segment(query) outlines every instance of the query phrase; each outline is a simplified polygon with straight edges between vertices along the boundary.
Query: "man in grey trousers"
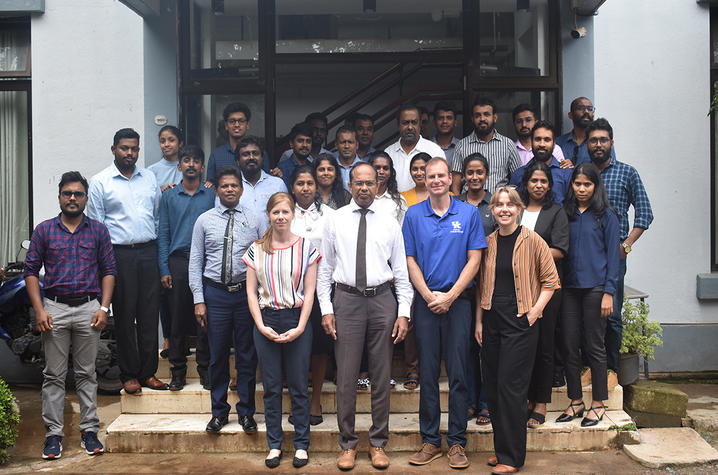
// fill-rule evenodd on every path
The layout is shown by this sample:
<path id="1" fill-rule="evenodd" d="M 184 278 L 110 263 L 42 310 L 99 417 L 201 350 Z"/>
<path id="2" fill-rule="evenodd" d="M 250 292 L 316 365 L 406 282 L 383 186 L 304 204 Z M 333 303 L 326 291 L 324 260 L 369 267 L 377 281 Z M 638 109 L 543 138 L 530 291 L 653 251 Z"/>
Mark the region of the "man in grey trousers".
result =
<path id="1" fill-rule="evenodd" d="M 87 203 L 88 181 L 78 172 L 67 172 L 62 175 L 59 187 L 59 201 L 61 212 L 58 216 L 40 223 L 33 232 L 26 258 L 24 275 L 28 294 L 35 313 L 37 328 L 41 333 L 46 362 L 42 390 L 42 415 L 46 428 L 46 439 L 42 457 L 47 460 L 60 458 L 62 449 L 65 385 L 70 347 L 72 352 L 74 375 L 81 413 L 80 431 L 82 440 L 81 445 L 90 456 L 105 451 L 97 436 L 99 421 L 97 414 L 97 386 L 95 365 L 101 330 L 105 327 L 115 281 L 116 267 L 110 235 L 104 224 L 86 217 L 83 212 Z M 39 285 L 39 272 L 44 264 L 44 300 Z"/>

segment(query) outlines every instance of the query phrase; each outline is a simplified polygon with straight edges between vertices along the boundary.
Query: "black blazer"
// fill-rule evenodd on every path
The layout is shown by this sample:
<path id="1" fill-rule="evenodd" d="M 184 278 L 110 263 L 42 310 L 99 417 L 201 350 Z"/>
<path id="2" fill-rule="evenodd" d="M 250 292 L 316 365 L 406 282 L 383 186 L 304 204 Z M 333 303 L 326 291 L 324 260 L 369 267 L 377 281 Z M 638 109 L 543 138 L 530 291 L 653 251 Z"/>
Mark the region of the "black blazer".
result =
<path id="1" fill-rule="evenodd" d="M 550 248 L 554 248 L 560 250 L 566 255 L 569 248 L 569 226 L 567 216 L 562 206 L 554 203 L 551 207 L 540 211 L 533 231 L 541 236 Z M 562 268 L 560 264 L 562 260 L 556 262 L 558 270 L 561 274 Z"/>

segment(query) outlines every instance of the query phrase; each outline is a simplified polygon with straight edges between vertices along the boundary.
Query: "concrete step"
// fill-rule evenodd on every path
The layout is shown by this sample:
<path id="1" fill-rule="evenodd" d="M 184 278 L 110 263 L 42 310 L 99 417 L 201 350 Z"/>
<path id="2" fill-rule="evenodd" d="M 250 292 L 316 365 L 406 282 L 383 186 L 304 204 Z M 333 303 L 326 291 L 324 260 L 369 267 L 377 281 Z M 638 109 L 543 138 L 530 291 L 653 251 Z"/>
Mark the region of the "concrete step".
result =
<path id="1" fill-rule="evenodd" d="M 209 434 L 204 430 L 210 418 L 207 414 L 121 414 L 107 429 L 106 448 L 111 452 L 146 453 L 190 453 L 263 452 L 267 451 L 266 432 L 263 415 L 257 415 L 258 433 L 254 435 L 244 434 L 234 415 L 219 434 Z M 580 428 L 580 418 L 565 424 L 554 423 L 560 412 L 549 412 L 546 424 L 539 429 L 529 429 L 527 439 L 527 450 L 532 451 L 581 451 L 607 449 L 614 443 L 618 432 L 611 426 L 621 426 L 631 423 L 630 417 L 622 411 L 609 411 L 598 425 L 588 428 Z M 390 434 L 387 451 L 415 451 L 421 446 L 418 414 L 390 414 Z M 311 428 L 311 452 L 339 451 L 337 443 L 338 431 L 335 414 L 325 414 L 323 423 Z M 491 451 L 494 444 L 491 426 L 479 426 L 470 421 L 467 428 L 467 451 Z M 356 429 L 359 436 L 359 450 L 368 450 L 368 430 L 371 424 L 371 416 L 367 414 L 356 414 Z M 286 414 L 283 418 L 284 441 L 282 448 L 292 454 L 293 427 L 288 423 Z M 442 414 L 440 428 L 443 435 L 447 432 L 448 414 Z"/>
<path id="2" fill-rule="evenodd" d="M 198 380 L 189 380 L 183 391 L 158 391 L 144 388 L 139 395 L 131 395 L 121 392 L 122 414 L 211 414 L 210 392 L 202 388 Z M 419 405 L 419 390 L 410 391 L 403 387 L 403 380 L 399 380 L 396 387 L 392 390 L 390 412 L 395 414 L 418 413 Z M 336 413 L 335 384 L 325 381 L 322 392 L 322 406 L 324 415 Z M 554 388 L 549 411 L 562 411 L 568 406 L 569 400 L 566 394 L 566 386 Z M 610 410 L 623 410 L 623 387 L 617 386 L 609 392 L 609 399 L 606 403 Z M 357 413 L 371 413 L 371 390 L 357 392 Z M 442 412 L 448 412 L 448 382 L 443 378 L 439 383 L 441 407 Z M 263 387 L 261 381 L 256 388 L 255 400 L 257 413 L 263 413 Z M 283 413 L 289 413 L 290 401 L 288 390 L 284 388 L 283 403 Z M 234 406 L 238 400 L 237 393 L 230 391 L 228 395 L 228 401 L 232 408 L 232 412 L 235 412 Z M 591 398 L 591 386 L 584 388 L 584 400 L 588 402 Z"/>

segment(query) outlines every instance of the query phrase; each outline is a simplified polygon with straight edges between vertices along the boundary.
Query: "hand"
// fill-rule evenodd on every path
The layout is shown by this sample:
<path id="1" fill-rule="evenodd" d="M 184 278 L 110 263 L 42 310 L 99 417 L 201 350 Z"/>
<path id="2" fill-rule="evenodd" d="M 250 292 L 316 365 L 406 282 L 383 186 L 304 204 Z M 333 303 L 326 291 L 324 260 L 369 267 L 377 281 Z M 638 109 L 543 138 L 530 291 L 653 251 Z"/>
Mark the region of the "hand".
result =
<path id="1" fill-rule="evenodd" d="M 335 316 L 332 312 L 332 314 L 327 314 L 322 317 L 322 326 L 327 334 L 333 337 L 334 340 L 337 340 L 337 335 L 335 325 Z"/>
<path id="2" fill-rule="evenodd" d="M 94 313 L 92 321 L 91 326 L 101 332 L 105 327 L 107 323 L 107 314 L 103 309 L 99 309 Z"/>
<path id="3" fill-rule="evenodd" d="M 536 309 L 536 307 L 532 307 L 526 315 L 530 326 L 532 326 L 536 321 L 539 317 L 539 313 Z M 521 314 L 518 314 L 517 317 L 521 317 Z"/>
<path id="4" fill-rule="evenodd" d="M 161 192 L 165 192 L 167 190 L 175 187 L 177 185 L 173 184 L 168 184 L 162 187 L 161 188 Z"/>
<path id="5" fill-rule="evenodd" d="M 283 178 L 283 174 L 281 170 L 280 169 L 275 167 L 276 168 L 271 169 L 270 172 L 271 175 L 281 178 Z"/>
<path id="6" fill-rule="evenodd" d="M 619 243 L 619 248 L 620 256 L 622 259 L 626 259 L 627 258 L 627 254 L 625 251 L 624 247 L 620 244 Z"/>
<path id="7" fill-rule="evenodd" d="M 408 330 L 408 318 L 400 316 L 396 320 L 394 324 L 391 336 L 394 338 L 394 345 L 404 340 L 407 334 Z"/>
<path id="8" fill-rule="evenodd" d="M 209 188 L 213 186 L 213 183 L 210 181 L 206 181 L 204 184 L 205 188 Z"/>
<path id="9" fill-rule="evenodd" d="M 206 329 L 207 325 L 207 311 L 205 303 L 197 303 L 194 307 L 194 313 L 196 320 L 201 326 L 202 328 Z"/>
<path id="10" fill-rule="evenodd" d="M 610 316 L 613 312 L 613 295 L 606 293 L 604 293 L 601 303 L 601 317 L 606 318 Z"/>
<path id="11" fill-rule="evenodd" d="M 297 338 L 302 334 L 304 330 L 303 328 L 295 327 L 280 335 L 275 340 L 275 342 L 280 343 L 288 343 L 295 340 Z"/>
<path id="12" fill-rule="evenodd" d="M 474 336 L 480 347 L 481 345 L 482 347 L 483 333 L 483 325 L 482 320 L 477 319 L 476 322 L 475 327 L 475 331 Z"/>
<path id="13" fill-rule="evenodd" d="M 258 327 L 258 329 L 263 336 L 264 336 L 271 341 L 276 342 L 277 342 L 280 337 L 271 327 L 263 326 L 262 327 Z"/>
<path id="14" fill-rule="evenodd" d="M 442 314 L 447 313 L 453 303 L 454 299 L 451 298 L 448 293 L 438 292 L 433 292 L 435 296 L 434 300 L 428 303 L 429 310 L 436 314 Z"/>
<path id="15" fill-rule="evenodd" d="M 172 287 L 172 276 L 169 274 L 161 277 L 161 283 L 163 287 L 167 289 L 171 289 Z"/>
<path id="16" fill-rule="evenodd" d="M 569 159 L 563 159 L 560 163 L 560 168 L 563 169 L 570 169 L 574 168 L 574 166 L 573 162 Z"/>
<path id="17" fill-rule="evenodd" d="M 53 328 L 51 315 L 43 308 L 38 312 L 36 312 L 35 318 L 36 322 L 36 326 L 38 331 L 43 332 L 49 331 Z"/>

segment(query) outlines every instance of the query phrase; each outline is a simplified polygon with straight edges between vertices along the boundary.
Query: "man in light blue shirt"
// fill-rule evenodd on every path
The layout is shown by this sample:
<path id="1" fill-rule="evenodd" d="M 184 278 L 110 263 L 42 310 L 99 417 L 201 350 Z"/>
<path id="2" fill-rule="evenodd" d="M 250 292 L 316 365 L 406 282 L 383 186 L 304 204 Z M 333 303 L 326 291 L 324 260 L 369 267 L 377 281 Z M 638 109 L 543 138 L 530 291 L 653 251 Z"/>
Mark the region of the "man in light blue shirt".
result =
<path id="1" fill-rule="evenodd" d="M 251 136 L 246 136 L 239 141 L 235 158 L 236 162 L 242 173 L 243 191 L 239 204 L 252 210 L 259 217 L 268 222 L 266 211 L 266 206 L 269 199 L 276 192 L 288 192 L 283 179 L 265 173 L 262 167 L 263 163 L 263 151 L 258 138 Z"/>
<path id="2" fill-rule="evenodd" d="M 341 127 L 336 131 L 337 159 L 339 169 L 344 187 L 347 191 L 350 191 L 349 184 L 351 171 L 355 165 L 364 161 L 358 157 L 357 153 L 358 143 L 355 131 L 347 127 Z"/>
<path id="3" fill-rule="evenodd" d="M 114 163 L 91 178 L 89 189 L 88 217 L 104 223 L 109 231 L 115 254 L 117 269 L 116 285 L 113 299 L 120 377 L 128 394 L 140 393 L 142 386 L 158 389 L 168 389 L 167 385 L 154 377 L 158 364 L 158 331 L 160 280 L 158 265 L 156 231 L 159 221 L 159 209 L 161 194 L 155 175 L 146 169 L 136 166 L 139 152 L 139 134 L 129 127 L 116 132 L 111 149 L 114 156 Z"/>

